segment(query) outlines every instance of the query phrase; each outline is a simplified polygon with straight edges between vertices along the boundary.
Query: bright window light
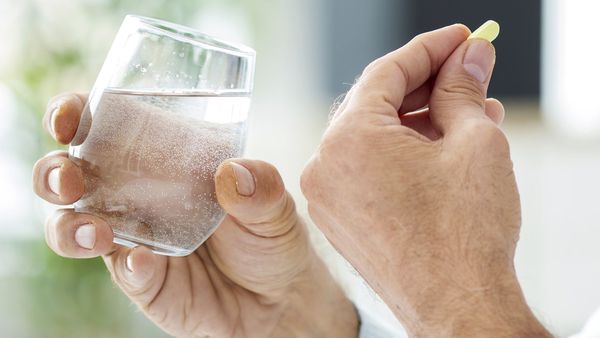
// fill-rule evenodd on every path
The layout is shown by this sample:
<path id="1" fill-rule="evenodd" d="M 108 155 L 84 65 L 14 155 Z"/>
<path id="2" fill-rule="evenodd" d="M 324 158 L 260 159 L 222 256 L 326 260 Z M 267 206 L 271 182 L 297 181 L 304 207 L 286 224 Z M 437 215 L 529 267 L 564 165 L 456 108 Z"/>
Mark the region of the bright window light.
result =
<path id="1" fill-rule="evenodd" d="M 543 20 L 543 42 L 542 57 L 543 61 L 542 76 L 542 111 L 547 122 L 561 132 L 574 137 L 600 137 L 600 0 L 544 0 Z"/>

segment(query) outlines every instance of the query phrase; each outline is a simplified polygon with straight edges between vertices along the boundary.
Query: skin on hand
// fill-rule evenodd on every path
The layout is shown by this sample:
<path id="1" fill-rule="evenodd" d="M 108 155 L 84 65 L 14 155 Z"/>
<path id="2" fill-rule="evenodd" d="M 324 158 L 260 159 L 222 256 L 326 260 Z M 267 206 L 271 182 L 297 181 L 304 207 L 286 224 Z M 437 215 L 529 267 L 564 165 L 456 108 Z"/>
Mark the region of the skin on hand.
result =
<path id="1" fill-rule="evenodd" d="M 75 212 L 72 208 L 59 210 L 46 221 L 45 232 L 48 246 L 61 256 L 76 258 L 102 257 L 114 281 L 148 318 L 171 335 L 185 337 L 355 337 L 359 327 L 354 307 L 345 296 L 311 246 L 304 224 L 297 214 L 291 196 L 286 192 L 280 176 L 274 167 L 265 162 L 243 159 L 232 159 L 222 164 L 214 175 L 218 200 L 228 215 L 213 235 L 192 254 L 186 257 L 167 257 L 154 254 L 144 246 L 131 249 L 112 244 L 113 234 L 110 226 L 97 216 Z M 33 169 L 33 185 L 35 193 L 49 202 L 62 205 L 72 204 L 85 193 L 82 173 L 75 163 L 70 161 L 66 152 L 53 152 L 38 161 Z M 57 141 L 66 145 L 74 137 L 86 99 L 85 95 L 65 94 L 52 99 L 43 122 L 44 126 Z"/>
<path id="2" fill-rule="evenodd" d="M 515 275 L 513 260 L 521 221 L 519 197 L 506 137 L 498 127 L 504 116 L 504 109 L 499 101 L 485 99 L 495 59 L 495 50 L 489 42 L 479 39 L 466 40 L 470 32 L 464 25 L 454 25 L 418 36 L 405 46 L 371 63 L 335 113 L 318 149 L 303 172 L 301 184 L 309 203 L 309 214 L 341 254 L 345 256 L 387 303 L 412 336 L 440 337 L 463 336 L 507 336 L 548 335 L 527 307 Z"/>

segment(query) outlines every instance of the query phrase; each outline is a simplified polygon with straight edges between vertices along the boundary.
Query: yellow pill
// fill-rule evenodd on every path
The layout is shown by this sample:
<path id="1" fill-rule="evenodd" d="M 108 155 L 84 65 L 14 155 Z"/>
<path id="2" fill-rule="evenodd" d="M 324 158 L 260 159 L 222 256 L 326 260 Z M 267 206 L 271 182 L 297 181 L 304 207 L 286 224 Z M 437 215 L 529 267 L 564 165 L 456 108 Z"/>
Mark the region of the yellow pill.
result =
<path id="1" fill-rule="evenodd" d="M 496 39 L 499 34 L 500 30 L 500 26 L 497 22 L 492 20 L 488 20 L 472 33 L 467 39 L 479 38 L 487 40 L 491 42 Z"/>

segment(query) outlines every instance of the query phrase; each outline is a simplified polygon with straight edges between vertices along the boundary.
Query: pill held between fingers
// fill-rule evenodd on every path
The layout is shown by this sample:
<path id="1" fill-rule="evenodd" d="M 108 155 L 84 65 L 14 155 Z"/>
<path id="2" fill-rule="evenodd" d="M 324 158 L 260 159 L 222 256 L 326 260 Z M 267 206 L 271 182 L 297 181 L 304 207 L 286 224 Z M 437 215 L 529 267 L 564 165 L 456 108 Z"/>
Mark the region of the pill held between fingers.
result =
<path id="1" fill-rule="evenodd" d="M 472 33 L 467 39 L 473 39 L 477 38 L 484 39 L 490 42 L 494 41 L 498 36 L 500 31 L 500 27 L 497 22 L 492 20 L 488 20 Z"/>

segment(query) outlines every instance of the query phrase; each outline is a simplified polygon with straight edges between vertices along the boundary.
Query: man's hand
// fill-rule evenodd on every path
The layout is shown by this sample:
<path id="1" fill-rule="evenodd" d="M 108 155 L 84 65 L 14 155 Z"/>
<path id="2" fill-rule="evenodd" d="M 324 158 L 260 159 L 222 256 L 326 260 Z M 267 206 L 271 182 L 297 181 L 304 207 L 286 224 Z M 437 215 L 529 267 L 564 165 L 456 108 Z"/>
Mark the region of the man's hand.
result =
<path id="1" fill-rule="evenodd" d="M 78 213 L 71 209 L 59 210 L 48 219 L 45 228 L 47 242 L 51 249 L 64 257 L 83 258 L 102 256 L 114 281 L 151 320 L 171 335 L 185 337 L 356 337 L 358 328 L 355 311 L 310 245 L 304 225 L 296 213 L 293 200 L 286 191 L 276 168 L 264 162 L 241 159 L 233 159 L 221 165 L 216 174 L 216 191 L 220 203 L 228 214 L 226 218 L 209 240 L 194 253 L 186 257 L 167 257 L 154 254 L 144 246 L 131 249 L 112 244 L 113 234 L 109 224 L 94 215 Z M 35 165 L 33 177 L 34 189 L 39 196 L 52 203 L 66 205 L 76 202 L 84 193 L 82 170 L 63 152 L 54 152 L 39 160 Z M 45 127 L 56 140 L 64 144 L 69 143 L 75 134 L 85 99 L 83 95 L 66 94 L 52 100 L 44 121 Z"/>
<path id="2" fill-rule="evenodd" d="M 482 39 L 466 40 L 470 31 L 463 25 L 455 25 L 420 35 L 404 47 L 381 58 L 369 65 L 336 112 L 319 148 L 304 170 L 301 187 L 308 200 L 310 215 L 337 249 L 349 260 L 382 297 L 413 336 L 439 337 L 462 336 L 542 336 L 547 334 L 527 307 L 515 275 L 513 260 L 521 221 L 519 197 L 506 138 L 497 125 L 503 120 L 504 110 L 499 101 L 485 99 L 495 59 L 495 51 L 490 43 Z"/>

